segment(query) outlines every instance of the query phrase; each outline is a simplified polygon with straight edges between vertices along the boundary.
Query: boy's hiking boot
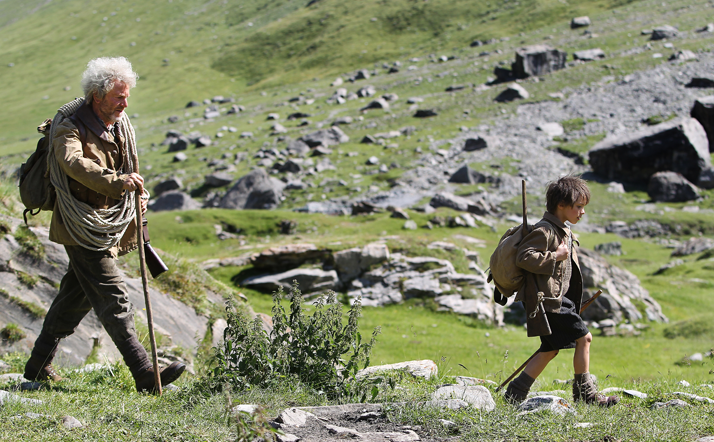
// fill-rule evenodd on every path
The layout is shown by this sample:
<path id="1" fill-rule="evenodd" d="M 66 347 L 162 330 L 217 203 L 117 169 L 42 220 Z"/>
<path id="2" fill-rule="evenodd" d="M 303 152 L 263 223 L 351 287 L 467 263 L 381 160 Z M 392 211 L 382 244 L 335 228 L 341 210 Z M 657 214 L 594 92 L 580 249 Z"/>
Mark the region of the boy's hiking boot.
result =
<path id="1" fill-rule="evenodd" d="M 582 401 L 588 404 L 595 404 L 604 407 L 610 407 L 615 405 L 619 402 L 619 398 L 616 396 L 606 396 L 597 392 L 597 388 L 588 372 L 583 374 L 575 374 L 575 378 L 573 384 L 573 393 L 574 401 L 577 402 Z"/>
<path id="2" fill-rule="evenodd" d="M 161 369 L 160 372 L 161 385 L 164 386 L 170 384 L 178 379 L 184 371 L 186 367 L 185 364 L 178 362 L 174 362 L 168 366 Z M 157 392 L 157 388 L 154 377 L 154 370 L 152 368 L 135 377 L 136 388 L 138 392 L 146 392 L 155 393 Z"/>
<path id="3" fill-rule="evenodd" d="M 528 375 L 523 371 L 517 378 L 510 382 L 504 395 L 507 401 L 513 405 L 517 405 L 523 402 L 526 398 L 532 385 L 535 380 Z"/>

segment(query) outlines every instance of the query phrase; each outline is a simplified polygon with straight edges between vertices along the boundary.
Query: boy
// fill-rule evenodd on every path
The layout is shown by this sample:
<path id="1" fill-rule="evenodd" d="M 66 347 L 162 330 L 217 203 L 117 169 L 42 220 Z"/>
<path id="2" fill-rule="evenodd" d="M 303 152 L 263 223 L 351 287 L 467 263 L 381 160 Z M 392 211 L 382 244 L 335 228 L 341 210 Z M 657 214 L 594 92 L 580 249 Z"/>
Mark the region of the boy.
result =
<path id="1" fill-rule="evenodd" d="M 575 176 L 566 176 L 548 185 L 546 193 L 547 212 L 522 241 L 518 250 L 517 264 L 526 271 L 525 283 L 516 296 L 516 301 L 524 302 L 528 319 L 529 336 L 540 336 L 541 344 L 537 354 L 528 364 L 522 373 L 509 384 L 505 396 L 511 402 L 518 403 L 525 400 L 532 384 L 561 349 L 575 348 L 573 363 L 575 376 L 573 387 L 574 400 L 609 407 L 619 402 L 619 397 L 599 395 L 589 372 L 589 352 L 592 336 L 579 314 L 583 292 L 583 281 L 576 252 L 573 243 L 577 242 L 566 223 L 576 224 L 585 213 L 584 209 L 590 199 L 590 192 L 585 181 Z"/>

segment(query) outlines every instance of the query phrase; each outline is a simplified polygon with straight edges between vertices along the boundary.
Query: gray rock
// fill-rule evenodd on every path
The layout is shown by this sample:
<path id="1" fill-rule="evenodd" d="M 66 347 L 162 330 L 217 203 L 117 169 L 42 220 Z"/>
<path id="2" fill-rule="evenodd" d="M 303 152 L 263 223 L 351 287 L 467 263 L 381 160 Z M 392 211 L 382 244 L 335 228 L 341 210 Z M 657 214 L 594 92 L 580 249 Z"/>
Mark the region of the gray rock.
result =
<path id="1" fill-rule="evenodd" d="M 288 173 L 300 173 L 303 169 L 302 164 L 302 160 L 299 161 L 294 159 L 288 159 L 278 170 L 282 173 L 290 172 Z"/>
<path id="2" fill-rule="evenodd" d="M 523 47 L 516 50 L 516 57 L 515 61 L 512 65 L 513 74 L 518 78 L 524 78 L 532 76 L 541 76 L 564 68 L 567 56 L 567 53 L 553 48 L 546 45 L 532 45 L 534 46 Z"/>
<path id="3" fill-rule="evenodd" d="M 699 59 L 696 54 L 690 50 L 681 50 L 672 54 L 668 59 L 670 61 L 677 61 L 682 62 Z"/>
<path id="4" fill-rule="evenodd" d="M 292 141 L 288 144 L 287 150 L 289 154 L 297 156 L 304 156 L 310 152 L 310 146 L 306 143 L 299 139 Z"/>
<path id="5" fill-rule="evenodd" d="M 488 147 L 495 147 L 495 140 L 489 137 L 481 136 L 475 136 L 477 137 L 467 138 L 464 142 L 464 151 L 470 152 L 484 149 Z"/>
<path id="6" fill-rule="evenodd" d="M 285 184 L 278 180 L 269 177 L 263 168 L 258 168 L 239 179 L 229 191 L 219 200 L 218 207 L 234 209 L 273 209 L 280 204 L 283 189 Z"/>
<path id="7" fill-rule="evenodd" d="M 438 374 L 438 367 L 434 361 L 430 360 L 416 360 L 414 361 L 410 361 L 377 366 L 371 366 L 361 370 L 356 374 L 356 378 L 359 379 L 370 376 L 379 372 L 385 371 L 400 370 L 405 371 L 413 376 L 428 379 Z"/>
<path id="8" fill-rule="evenodd" d="M 177 177 L 173 177 L 163 181 L 159 183 L 153 188 L 154 196 L 158 196 L 165 192 L 179 189 L 183 187 L 181 179 Z"/>
<path id="9" fill-rule="evenodd" d="M 276 274 L 259 276 L 248 278 L 243 281 L 242 285 L 256 289 L 271 292 L 276 291 L 281 287 L 285 290 L 289 290 L 295 280 L 297 282 L 302 293 L 309 293 L 321 291 L 338 289 L 341 285 L 336 271 L 332 270 L 328 271 L 324 271 L 319 269 L 305 269 L 299 268 Z"/>
<path id="10" fill-rule="evenodd" d="M 181 152 L 180 152 L 175 155 L 174 156 L 172 162 L 182 162 L 187 160 L 187 156 L 185 153 Z"/>
<path id="11" fill-rule="evenodd" d="M 227 114 L 236 114 L 245 111 L 245 107 L 241 105 L 233 104 L 231 107 L 227 112 Z"/>
<path id="12" fill-rule="evenodd" d="M 500 102 L 508 102 L 513 101 L 519 99 L 525 99 L 529 98 L 529 94 L 526 89 L 518 84 L 513 84 L 499 94 L 495 99 L 495 101 Z"/>
<path id="13" fill-rule="evenodd" d="M 449 385 L 438 389 L 432 396 L 433 401 L 439 400 L 458 399 L 462 400 L 468 403 L 473 407 L 480 410 L 491 411 L 495 409 L 496 404 L 490 392 L 486 387 L 480 386 Z"/>
<path id="14" fill-rule="evenodd" d="M 349 116 L 345 116 L 337 119 L 331 124 L 334 125 L 347 125 L 352 123 L 353 122 L 353 118 Z"/>
<path id="15" fill-rule="evenodd" d="M 669 25 L 665 25 L 663 26 L 657 27 L 652 30 L 651 40 L 656 40 L 667 39 L 677 37 L 679 32 L 677 28 Z"/>
<path id="16" fill-rule="evenodd" d="M 680 399 L 674 399 L 667 402 L 655 402 L 651 407 L 652 409 L 671 408 L 684 408 L 691 407 L 691 405 L 684 401 Z"/>
<path id="17" fill-rule="evenodd" d="M 421 298 L 427 297 L 430 298 L 434 298 L 441 295 L 443 292 L 439 281 L 430 275 L 424 276 L 417 276 L 410 278 L 403 282 L 403 296 L 407 299 L 416 297 Z"/>
<path id="18" fill-rule="evenodd" d="M 478 320 L 493 323 L 495 314 L 494 311 L 496 307 L 493 302 L 489 297 L 485 296 L 475 299 L 465 299 L 459 294 L 453 294 L 449 295 L 439 296 L 435 298 L 435 302 L 441 307 L 439 310 L 451 311 L 457 314 L 470 316 Z M 502 322 L 503 315 L 501 314 L 495 317 L 496 322 Z"/>
<path id="19" fill-rule="evenodd" d="M 700 123 L 704 129 L 708 139 L 709 151 L 714 153 L 714 95 L 698 98 L 695 102 L 691 110 L 691 117 L 695 118 Z M 709 87 L 714 87 L 714 81 L 712 81 L 712 85 Z"/>
<path id="20" fill-rule="evenodd" d="M 704 237 L 695 237 L 688 240 L 676 248 L 674 250 L 671 254 L 671 256 L 686 256 L 700 253 L 714 248 L 714 240 Z"/>
<path id="21" fill-rule="evenodd" d="M 426 118 L 436 116 L 438 115 L 438 113 L 432 109 L 420 109 L 416 111 L 416 112 L 413 116 L 417 118 Z"/>
<path id="22" fill-rule="evenodd" d="M 701 28 L 696 29 L 696 32 L 700 33 L 709 32 L 714 32 L 714 23 L 710 23 L 705 26 Z"/>
<path id="23" fill-rule="evenodd" d="M 195 146 L 198 148 L 210 146 L 212 143 L 211 138 L 208 136 L 201 136 L 197 138 L 196 138 L 194 142 Z"/>
<path id="24" fill-rule="evenodd" d="M 465 212 L 469 211 L 469 207 L 475 203 L 467 198 L 457 196 L 453 194 L 445 192 L 441 192 L 433 196 L 429 203 L 432 207 L 436 208 L 441 207 L 447 207 L 456 210 Z"/>
<path id="25" fill-rule="evenodd" d="M 598 322 L 603 326 L 603 320 L 614 319 L 613 325 L 626 318 L 631 322 L 636 322 L 642 319 L 642 315 L 633 302 L 643 304 L 647 320 L 653 321 L 668 322 L 667 317 L 663 314 L 660 306 L 641 285 L 637 277 L 627 270 L 611 265 L 596 253 L 581 247 L 578 252 L 583 277 L 584 299 L 588 299 L 599 289 L 603 289 L 603 294 L 596 300 L 582 314 L 583 319 Z"/>
<path id="26" fill-rule="evenodd" d="M 632 133 L 609 137 L 594 146 L 588 153 L 590 164 L 594 172 L 611 180 L 627 177 L 629 181 L 643 184 L 649 182 L 650 177 L 656 172 L 669 170 L 680 173 L 691 182 L 696 182 L 702 170 L 711 165 L 708 141 L 704 130 L 697 120 L 690 118 L 680 118 Z"/>
<path id="27" fill-rule="evenodd" d="M 347 295 L 353 303 L 357 298 L 361 298 L 362 306 L 377 307 L 392 304 L 400 303 L 403 301 L 403 297 L 401 293 L 398 289 L 378 283 L 369 287 L 364 287 L 348 291 Z"/>
<path id="28" fill-rule="evenodd" d="M 317 417 L 315 415 L 309 412 L 302 410 L 298 408 L 290 408 L 285 410 L 278 416 L 277 421 L 285 425 L 296 427 L 301 427 L 306 425 L 308 419 L 311 418 L 315 419 Z"/>
<path id="29" fill-rule="evenodd" d="M 672 395 L 680 396 L 697 402 L 701 402 L 709 404 L 714 404 L 714 400 L 711 399 L 711 398 L 699 396 L 691 393 L 681 392 L 673 392 Z"/>
<path id="30" fill-rule="evenodd" d="M 71 416 L 65 416 L 61 418 L 62 424 L 64 428 L 69 430 L 77 428 L 81 428 L 84 426 L 80 421 L 75 418 Z"/>
<path id="31" fill-rule="evenodd" d="M 592 61 L 602 59 L 606 57 L 604 52 L 599 48 L 595 48 L 593 49 L 583 50 L 574 52 L 574 59 L 577 60 L 588 61 Z"/>
<path id="32" fill-rule="evenodd" d="M 201 208 L 201 204 L 197 201 L 193 199 L 186 193 L 178 191 L 170 191 L 161 194 L 159 197 L 151 201 L 149 205 L 149 209 L 156 212 L 163 211 L 182 210 L 195 210 Z"/>
<path id="33" fill-rule="evenodd" d="M 570 25 L 572 29 L 573 29 L 590 26 L 591 25 L 591 21 L 588 16 L 582 16 L 580 17 L 576 17 L 571 20 L 571 24 Z"/>
<path id="34" fill-rule="evenodd" d="M 204 179 L 204 186 L 210 188 L 221 187 L 229 185 L 233 180 L 233 176 L 227 173 L 223 172 L 217 172 L 212 174 L 206 175 Z"/>
<path id="35" fill-rule="evenodd" d="M 379 159 L 375 156 L 371 156 L 366 162 L 365 164 L 368 165 L 375 165 L 379 164 Z"/>
<path id="36" fill-rule="evenodd" d="M 299 139 L 312 148 L 320 145 L 329 146 L 347 142 L 349 141 L 349 138 L 339 127 L 333 126 L 327 129 L 320 130 L 304 136 Z"/>
<path id="37" fill-rule="evenodd" d="M 622 249 L 622 243 L 619 241 L 615 241 L 611 242 L 598 244 L 594 247 L 594 250 L 599 253 L 605 255 L 620 256 L 623 254 Z"/>
<path id="38" fill-rule="evenodd" d="M 329 250 L 323 249 L 319 249 L 313 244 L 288 244 L 269 248 L 251 256 L 250 261 L 254 268 L 264 271 L 277 271 L 296 268 L 308 263 L 320 263 L 328 259 L 330 254 Z"/>
<path id="39" fill-rule="evenodd" d="M 543 411 L 550 411 L 560 415 L 564 415 L 567 413 L 575 413 L 574 408 L 564 399 L 558 396 L 546 395 L 530 397 L 519 405 L 518 409 L 525 413 L 533 413 Z"/>
<path id="40" fill-rule="evenodd" d="M 662 171 L 652 175 L 649 181 L 647 192 L 652 200 L 658 202 L 683 202 L 695 200 L 700 196 L 697 188 L 683 176 L 679 173 L 668 171 Z"/>
<path id="41" fill-rule="evenodd" d="M 177 152 L 187 150 L 189 141 L 184 135 L 179 137 L 173 138 L 168 139 L 168 152 Z"/>
<path id="42" fill-rule="evenodd" d="M 550 122 L 548 123 L 544 123 L 537 126 L 537 129 L 543 132 L 551 138 L 563 135 L 564 133 L 564 128 L 560 123 Z"/>
<path id="43" fill-rule="evenodd" d="M 487 177 L 479 172 L 472 169 L 466 164 L 460 168 L 449 178 L 449 182 L 455 183 L 470 184 L 474 184 L 483 183 L 487 182 Z"/>
<path id="44" fill-rule="evenodd" d="M 370 77 L 369 71 L 365 69 L 360 69 L 362 70 L 358 70 L 352 78 L 355 80 L 360 80 L 369 79 Z"/>
<path id="45" fill-rule="evenodd" d="M 406 230 L 416 230 L 418 226 L 414 220 L 407 220 L 404 224 L 402 228 Z"/>
<path id="46" fill-rule="evenodd" d="M 624 394 L 629 396 L 631 397 L 635 397 L 641 399 L 645 399 L 649 396 L 645 393 L 643 393 L 636 390 L 628 389 L 624 389 L 623 392 Z"/>
<path id="47" fill-rule="evenodd" d="M 372 86 L 366 86 L 361 88 L 356 92 L 357 96 L 362 98 L 374 96 L 376 93 L 376 89 Z"/>
<path id="48" fill-rule="evenodd" d="M 378 109 L 389 110 L 390 106 L 388 102 L 385 99 L 381 98 L 377 98 L 369 103 L 365 106 L 360 109 L 360 111 L 365 111 L 373 109 Z"/>

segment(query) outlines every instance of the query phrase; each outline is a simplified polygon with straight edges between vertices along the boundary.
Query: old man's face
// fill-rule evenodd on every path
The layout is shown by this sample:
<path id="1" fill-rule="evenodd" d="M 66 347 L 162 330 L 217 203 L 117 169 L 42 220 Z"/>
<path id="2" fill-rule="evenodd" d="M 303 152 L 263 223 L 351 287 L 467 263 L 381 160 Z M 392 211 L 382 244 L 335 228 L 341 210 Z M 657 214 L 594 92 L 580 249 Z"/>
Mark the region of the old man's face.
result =
<path id="1" fill-rule="evenodd" d="M 128 99 L 130 95 L 130 87 L 123 82 L 117 80 L 114 84 L 112 89 L 107 93 L 103 99 L 94 98 L 95 104 L 94 108 L 97 112 L 100 118 L 107 124 L 112 124 L 118 121 L 121 117 L 124 109 L 128 107 Z"/>

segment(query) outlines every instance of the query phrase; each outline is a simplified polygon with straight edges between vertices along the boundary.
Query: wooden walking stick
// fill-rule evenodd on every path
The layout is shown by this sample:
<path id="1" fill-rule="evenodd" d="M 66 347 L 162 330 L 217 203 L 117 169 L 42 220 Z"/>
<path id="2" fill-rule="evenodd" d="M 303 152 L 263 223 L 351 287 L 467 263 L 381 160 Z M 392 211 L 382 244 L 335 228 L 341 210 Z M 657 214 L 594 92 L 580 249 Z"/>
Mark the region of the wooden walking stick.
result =
<path id="1" fill-rule="evenodd" d="M 162 390 L 156 343 L 155 338 L 153 322 L 153 317 L 148 287 L 148 280 L 146 272 L 146 256 L 144 248 L 143 229 L 142 230 L 143 223 L 141 205 L 142 188 L 135 191 L 136 218 L 138 246 L 140 259 L 140 266 L 143 289 L 146 308 L 149 335 L 152 353 L 152 360 L 153 364 L 155 385 L 159 396 L 162 395 Z"/>
<path id="2" fill-rule="evenodd" d="M 527 365 L 540 351 L 537 351 L 526 360 L 521 366 L 517 368 L 515 372 L 504 381 L 495 391 L 496 392 L 500 391 L 504 386 L 508 383 L 524 369 Z M 602 290 L 598 290 L 590 299 L 583 304 L 579 312 L 581 315 L 583 311 L 592 304 L 592 302 L 602 294 Z"/>

